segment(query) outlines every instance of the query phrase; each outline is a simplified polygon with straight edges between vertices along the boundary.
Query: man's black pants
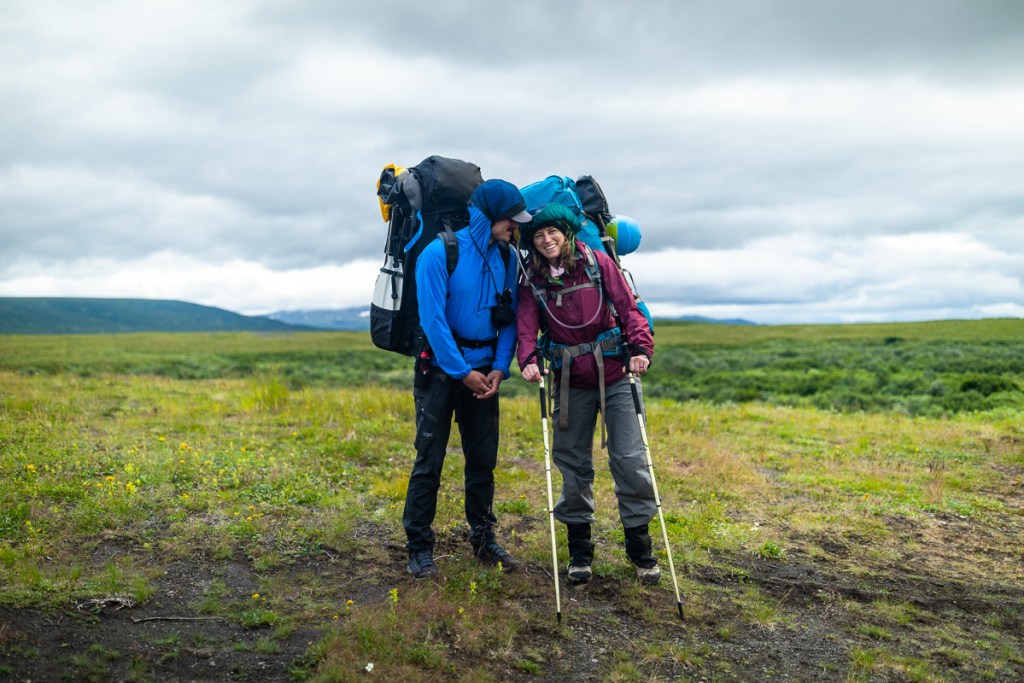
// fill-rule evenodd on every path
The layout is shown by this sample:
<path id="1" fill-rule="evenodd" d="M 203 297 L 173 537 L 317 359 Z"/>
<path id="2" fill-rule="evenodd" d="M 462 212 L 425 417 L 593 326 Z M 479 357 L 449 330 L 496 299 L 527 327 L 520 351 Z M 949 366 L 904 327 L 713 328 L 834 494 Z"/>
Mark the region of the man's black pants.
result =
<path id="1" fill-rule="evenodd" d="M 431 526 L 435 516 L 442 469 L 450 435 L 453 414 L 459 427 L 465 459 L 465 514 L 471 530 L 490 530 L 496 522 L 492 509 L 494 494 L 494 470 L 497 458 L 499 414 L 498 394 L 486 400 L 477 399 L 461 381 L 453 379 L 439 369 L 432 367 L 428 374 L 417 373 L 413 391 L 416 413 L 416 456 L 409 482 L 402 522 L 407 534 L 407 548 L 411 552 L 433 548 L 435 536 Z"/>

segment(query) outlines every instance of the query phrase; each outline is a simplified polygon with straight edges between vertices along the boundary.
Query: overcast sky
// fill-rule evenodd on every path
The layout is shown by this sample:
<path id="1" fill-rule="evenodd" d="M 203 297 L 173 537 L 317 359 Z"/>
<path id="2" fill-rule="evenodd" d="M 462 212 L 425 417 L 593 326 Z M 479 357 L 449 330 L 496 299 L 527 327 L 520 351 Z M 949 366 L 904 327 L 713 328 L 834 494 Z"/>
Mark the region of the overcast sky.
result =
<path id="1" fill-rule="evenodd" d="M 623 259 L 655 314 L 691 314 L 769 323 L 916 320 L 1024 315 L 1024 3 L 1019 0 L 647 0 L 639 2 L 133 0 L 0 0 L 0 296 L 83 296 L 179 299 L 247 313 L 367 305 L 383 256 L 385 231 L 374 192 L 380 169 L 391 162 L 412 166 L 433 153 L 478 163 L 485 176 L 524 185 L 549 175 L 594 175 L 615 211 L 637 219 L 644 235 L 639 251 Z"/>

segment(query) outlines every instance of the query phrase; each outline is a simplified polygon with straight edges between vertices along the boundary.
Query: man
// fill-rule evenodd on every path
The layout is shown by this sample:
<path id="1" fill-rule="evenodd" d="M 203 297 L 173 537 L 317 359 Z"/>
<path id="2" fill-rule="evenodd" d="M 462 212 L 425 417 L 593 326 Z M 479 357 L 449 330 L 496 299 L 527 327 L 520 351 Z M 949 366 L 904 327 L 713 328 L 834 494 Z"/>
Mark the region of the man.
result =
<path id="1" fill-rule="evenodd" d="M 419 317 L 431 354 L 429 367 L 417 366 L 414 388 L 417 429 L 415 444 L 417 453 L 410 477 L 403 516 L 409 554 L 408 569 L 416 579 L 438 574 L 433 558 L 435 535 L 431 527 L 435 515 L 441 474 L 454 414 L 461 435 L 465 460 L 465 512 L 474 554 L 480 561 L 513 570 L 518 564 L 496 540 L 493 509 L 494 485 L 493 471 L 497 461 L 499 412 L 498 397 L 500 383 L 508 377 L 516 339 L 515 317 L 517 272 L 515 260 L 507 248 L 518 224 L 531 221 L 518 188 L 502 179 L 482 182 L 469 199 L 469 226 L 456 233 L 459 261 L 449 277 L 444 241 L 436 239 L 418 257 L 416 272 Z"/>

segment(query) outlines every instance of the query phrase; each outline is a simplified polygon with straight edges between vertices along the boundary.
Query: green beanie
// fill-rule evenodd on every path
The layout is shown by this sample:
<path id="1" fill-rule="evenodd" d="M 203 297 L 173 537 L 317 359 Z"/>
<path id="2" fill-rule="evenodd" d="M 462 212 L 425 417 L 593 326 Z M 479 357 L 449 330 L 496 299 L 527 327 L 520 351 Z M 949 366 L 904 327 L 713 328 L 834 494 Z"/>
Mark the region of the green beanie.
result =
<path id="1" fill-rule="evenodd" d="M 573 240 L 581 225 L 580 219 L 571 209 L 564 205 L 556 203 L 552 203 L 545 206 L 533 215 L 533 220 L 529 223 L 520 227 L 521 235 L 527 246 L 532 246 L 533 237 L 536 230 L 544 227 L 555 226 L 569 238 Z"/>

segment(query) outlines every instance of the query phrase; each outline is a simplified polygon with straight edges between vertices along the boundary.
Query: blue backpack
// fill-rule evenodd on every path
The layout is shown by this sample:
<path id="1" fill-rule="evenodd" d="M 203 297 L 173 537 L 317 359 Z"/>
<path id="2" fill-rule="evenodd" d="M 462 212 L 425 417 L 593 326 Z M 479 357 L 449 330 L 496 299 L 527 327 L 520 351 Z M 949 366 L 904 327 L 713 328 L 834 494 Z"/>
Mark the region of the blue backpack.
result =
<path id="1" fill-rule="evenodd" d="M 550 203 L 557 203 L 569 207 L 580 219 L 582 225 L 576 237 L 593 249 L 605 251 L 614 257 L 613 253 L 606 248 L 602 240 L 601 230 L 592 218 L 588 217 L 577 189 L 576 182 L 570 177 L 553 175 L 519 189 L 526 202 L 526 210 L 532 214 Z"/>
<path id="2" fill-rule="evenodd" d="M 544 179 L 520 188 L 529 212 L 534 213 L 550 203 L 557 203 L 568 207 L 580 218 L 581 226 L 576 237 L 593 250 L 602 250 L 610 256 L 623 274 L 632 292 L 638 308 L 647 320 L 652 335 L 654 331 L 653 319 L 646 304 L 638 294 L 632 276 L 620 263 L 615 237 L 608 234 L 607 226 L 613 217 L 602 189 L 591 176 L 585 175 L 575 180 L 566 176 L 551 175 Z M 638 235 L 635 244 L 640 244 Z"/>

